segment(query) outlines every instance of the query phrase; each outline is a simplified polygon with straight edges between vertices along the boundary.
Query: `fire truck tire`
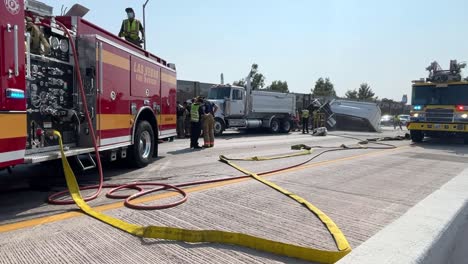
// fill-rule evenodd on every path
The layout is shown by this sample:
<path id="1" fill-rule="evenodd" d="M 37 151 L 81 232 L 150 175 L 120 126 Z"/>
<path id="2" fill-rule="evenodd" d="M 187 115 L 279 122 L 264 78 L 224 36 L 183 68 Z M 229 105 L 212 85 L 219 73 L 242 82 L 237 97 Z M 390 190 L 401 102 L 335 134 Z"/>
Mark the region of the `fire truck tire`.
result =
<path id="1" fill-rule="evenodd" d="M 281 125 L 280 121 L 276 118 L 273 118 L 271 121 L 269 130 L 270 130 L 271 133 L 279 133 L 281 129 Z"/>
<path id="2" fill-rule="evenodd" d="M 411 130 L 413 131 L 410 131 L 411 138 L 413 142 L 418 143 L 422 142 L 424 138 L 424 135 L 422 131 L 417 131 Z"/>
<path id="3" fill-rule="evenodd" d="M 292 125 L 292 120 L 288 119 L 285 119 L 281 121 L 281 125 L 280 129 L 281 133 L 289 133 L 291 131 Z"/>
<path id="4" fill-rule="evenodd" d="M 129 151 L 130 157 L 129 162 L 133 167 L 140 168 L 146 167 L 151 161 L 154 156 L 155 146 L 157 146 L 157 142 L 152 127 L 149 122 L 145 121 L 141 121 L 137 124 L 137 128 L 134 137 L 135 137 L 134 144 L 129 148 L 130 152 Z"/>

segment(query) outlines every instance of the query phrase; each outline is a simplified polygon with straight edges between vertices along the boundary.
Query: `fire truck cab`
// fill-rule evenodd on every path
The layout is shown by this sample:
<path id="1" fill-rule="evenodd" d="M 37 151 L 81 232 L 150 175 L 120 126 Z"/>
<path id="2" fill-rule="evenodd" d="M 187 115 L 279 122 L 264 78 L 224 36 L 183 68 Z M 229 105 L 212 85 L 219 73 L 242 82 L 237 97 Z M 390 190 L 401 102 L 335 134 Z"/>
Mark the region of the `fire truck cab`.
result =
<path id="1" fill-rule="evenodd" d="M 412 94 L 412 105 L 411 118 L 407 125 L 411 135 L 413 142 L 421 142 L 426 137 L 460 137 L 464 139 L 465 144 L 468 144 L 468 80 L 461 77 L 461 70 L 465 67 L 465 63 L 458 63 L 453 59 L 450 64 L 450 70 L 442 70 L 437 62 L 433 62 L 427 69 L 430 73 L 429 78 L 413 81 Z"/>
<path id="2" fill-rule="evenodd" d="M 53 17 L 52 8 L 38 1 L 4 0 L 0 6 L 0 169 L 26 163 L 37 163 L 60 158 L 58 140 L 49 131 L 57 130 L 62 134 L 67 156 L 75 156 L 84 169 L 90 168 L 94 162 L 91 154 L 94 150 L 90 130 L 96 130 L 96 142 L 102 155 L 112 160 L 127 159 L 138 167 L 146 166 L 158 152 L 158 140 L 176 136 L 176 73 L 175 66 L 156 56 L 81 18 L 88 10 L 76 4 L 66 16 Z M 30 46 L 38 35 L 42 34 L 50 47 L 50 52 L 40 54 Z M 85 118 L 86 103 L 91 122 Z M 35 24 L 26 28 L 27 20 Z M 82 88 L 78 80 L 79 76 L 82 80 Z"/>

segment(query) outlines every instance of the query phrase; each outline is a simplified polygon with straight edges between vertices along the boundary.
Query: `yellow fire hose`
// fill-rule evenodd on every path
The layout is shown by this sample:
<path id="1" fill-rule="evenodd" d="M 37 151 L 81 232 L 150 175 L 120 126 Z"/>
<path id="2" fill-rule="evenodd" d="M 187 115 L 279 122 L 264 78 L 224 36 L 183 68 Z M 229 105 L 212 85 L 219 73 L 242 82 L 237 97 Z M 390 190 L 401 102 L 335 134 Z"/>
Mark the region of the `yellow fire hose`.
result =
<path id="1" fill-rule="evenodd" d="M 104 214 L 95 210 L 86 203 L 80 193 L 80 189 L 73 171 L 65 155 L 62 142 L 61 134 L 55 130 L 53 135 L 57 136 L 60 145 L 61 157 L 65 176 L 70 195 L 78 207 L 85 213 L 101 221 L 121 230 L 133 235 L 144 238 L 162 239 L 194 243 L 200 243 L 205 242 L 235 245 L 284 256 L 310 261 L 324 263 L 334 263 L 350 252 L 351 248 L 344 235 L 332 220 L 316 207 L 301 197 L 290 192 L 273 183 L 266 180 L 258 175 L 240 167 L 232 162 L 231 159 L 221 156 L 220 160 L 225 163 L 250 176 L 260 182 L 280 192 L 306 207 L 310 211 L 316 215 L 324 224 L 334 239 L 339 251 L 328 251 L 279 242 L 249 235 L 240 233 L 212 230 L 191 230 L 172 227 L 154 226 L 143 226 L 132 224 Z M 308 150 L 298 154 L 294 154 L 268 158 L 256 157 L 248 159 L 240 159 L 255 161 L 284 158 L 302 155 L 307 155 L 312 152 Z"/>

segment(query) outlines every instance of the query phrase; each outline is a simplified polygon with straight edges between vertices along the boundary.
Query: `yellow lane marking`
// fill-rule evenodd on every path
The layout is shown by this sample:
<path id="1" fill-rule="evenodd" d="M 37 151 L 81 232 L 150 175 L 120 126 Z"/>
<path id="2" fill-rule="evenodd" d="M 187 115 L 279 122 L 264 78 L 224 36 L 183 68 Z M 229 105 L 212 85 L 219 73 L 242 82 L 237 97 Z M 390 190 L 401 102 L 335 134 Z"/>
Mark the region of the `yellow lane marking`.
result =
<path id="1" fill-rule="evenodd" d="M 41 217 L 20 222 L 2 225 L 0 227 L 0 233 L 8 232 L 54 222 L 56 222 L 84 215 L 86 215 L 80 211 L 73 211 L 50 216 Z M 264 175 L 261 177 L 267 177 L 283 173 L 303 170 L 304 169 L 326 165 L 365 157 L 377 155 L 385 152 L 389 152 L 406 148 L 408 146 L 405 146 L 394 149 L 378 151 L 332 160 L 319 162 L 282 171 Z M 250 180 L 254 180 L 251 178 L 232 180 L 198 186 L 187 189 L 185 193 L 193 193 L 233 184 Z M 178 193 L 170 192 L 168 193 L 163 193 L 151 196 L 142 197 L 133 201 L 133 204 L 150 202 L 180 195 Z M 95 211 L 101 212 L 109 210 L 118 209 L 124 207 L 123 201 L 115 203 L 94 207 Z"/>

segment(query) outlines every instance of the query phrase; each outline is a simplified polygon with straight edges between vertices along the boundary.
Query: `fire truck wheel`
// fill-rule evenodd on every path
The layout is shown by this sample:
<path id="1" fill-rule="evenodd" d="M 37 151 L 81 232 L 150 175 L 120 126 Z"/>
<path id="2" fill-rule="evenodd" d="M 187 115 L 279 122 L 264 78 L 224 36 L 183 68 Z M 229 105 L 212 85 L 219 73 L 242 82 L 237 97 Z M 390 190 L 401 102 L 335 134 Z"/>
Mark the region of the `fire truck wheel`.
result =
<path id="1" fill-rule="evenodd" d="M 153 154 L 155 150 L 155 144 L 158 144 L 155 140 L 154 133 L 152 127 L 149 122 L 145 121 L 140 121 L 137 126 L 137 128 L 134 137 L 135 137 L 134 144 L 130 149 L 130 158 L 129 160 L 134 167 L 141 168 L 147 166 L 151 161 L 153 157 Z"/>
<path id="2" fill-rule="evenodd" d="M 413 142 L 418 143 L 422 142 L 424 138 L 424 135 L 422 131 L 416 131 L 412 130 L 414 131 L 410 131 L 411 138 Z"/>
<path id="3" fill-rule="evenodd" d="M 276 133 L 280 132 L 280 127 L 281 129 L 280 122 L 277 118 L 273 118 L 271 121 L 270 126 L 270 132 L 272 133 Z"/>

